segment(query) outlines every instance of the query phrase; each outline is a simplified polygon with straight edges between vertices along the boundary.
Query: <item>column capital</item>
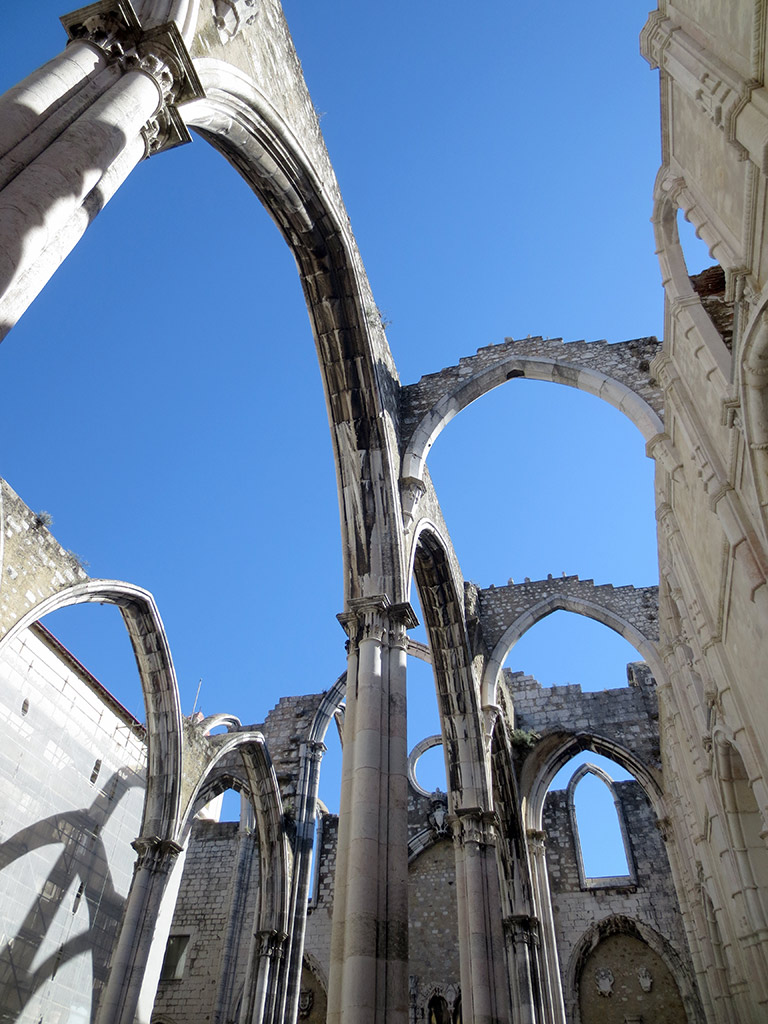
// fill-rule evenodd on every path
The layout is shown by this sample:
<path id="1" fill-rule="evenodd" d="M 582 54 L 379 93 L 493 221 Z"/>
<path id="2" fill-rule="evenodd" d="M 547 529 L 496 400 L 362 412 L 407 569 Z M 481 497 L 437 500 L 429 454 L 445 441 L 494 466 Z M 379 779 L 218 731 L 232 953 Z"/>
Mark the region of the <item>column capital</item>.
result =
<path id="1" fill-rule="evenodd" d="M 304 744 L 306 755 L 308 760 L 318 763 L 321 762 L 324 754 L 327 750 L 327 746 L 322 741 L 316 740 L 310 740 Z"/>
<path id="2" fill-rule="evenodd" d="M 181 34 L 174 22 L 144 30 L 130 0 L 101 0 L 64 16 L 60 19 L 70 40 L 86 42 L 104 55 L 108 61 L 119 66 L 123 72 L 139 72 L 151 78 L 159 92 L 157 109 L 142 131 L 148 156 L 190 141 L 191 136 L 177 108 L 177 105 L 205 94 Z"/>
<path id="3" fill-rule="evenodd" d="M 135 870 L 146 869 L 154 873 L 168 872 L 184 847 L 173 840 L 165 839 L 155 836 L 139 837 L 130 844 L 137 853 L 137 859 L 135 863 Z"/>
<path id="4" fill-rule="evenodd" d="M 537 829 L 528 829 L 526 833 L 530 850 L 534 854 L 543 856 L 545 851 L 545 843 L 547 836 L 545 831 Z"/>
<path id="5" fill-rule="evenodd" d="M 496 845 L 496 829 L 497 817 L 494 811 L 486 811 L 479 808 L 462 808 L 456 810 L 454 814 L 448 816 L 446 821 L 453 829 L 454 842 L 461 847 L 469 843 L 488 847 Z"/>
<path id="6" fill-rule="evenodd" d="M 504 918 L 502 923 L 506 934 L 514 944 L 523 943 L 529 946 L 534 947 L 539 945 L 539 919 L 535 916 L 524 914 L 516 914 Z"/>
<path id="7" fill-rule="evenodd" d="M 356 645 L 366 640 L 376 640 L 381 643 L 386 639 L 391 645 L 405 647 L 407 643 L 407 630 L 418 626 L 418 619 L 409 603 L 405 602 L 392 604 L 388 596 L 383 594 L 351 599 L 346 610 L 336 616 L 338 620 L 347 634 L 351 644 Z"/>
<path id="8" fill-rule="evenodd" d="M 278 960 L 283 957 L 285 950 L 285 944 L 287 937 L 286 933 L 273 929 L 265 929 L 254 934 L 258 945 L 258 956 L 261 958 L 268 958 L 274 960 Z"/>

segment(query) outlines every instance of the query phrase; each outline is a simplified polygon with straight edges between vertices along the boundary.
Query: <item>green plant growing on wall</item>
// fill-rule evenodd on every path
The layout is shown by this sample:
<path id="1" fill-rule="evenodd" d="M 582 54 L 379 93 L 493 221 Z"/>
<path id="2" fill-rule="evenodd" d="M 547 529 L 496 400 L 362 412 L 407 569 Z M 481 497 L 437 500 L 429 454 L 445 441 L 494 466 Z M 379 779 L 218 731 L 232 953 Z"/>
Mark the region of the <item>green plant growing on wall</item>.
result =
<path id="1" fill-rule="evenodd" d="M 531 749 L 541 739 L 541 735 L 532 729 L 513 729 L 510 734 L 510 739 L 513 746 L 523 749 Z"/>

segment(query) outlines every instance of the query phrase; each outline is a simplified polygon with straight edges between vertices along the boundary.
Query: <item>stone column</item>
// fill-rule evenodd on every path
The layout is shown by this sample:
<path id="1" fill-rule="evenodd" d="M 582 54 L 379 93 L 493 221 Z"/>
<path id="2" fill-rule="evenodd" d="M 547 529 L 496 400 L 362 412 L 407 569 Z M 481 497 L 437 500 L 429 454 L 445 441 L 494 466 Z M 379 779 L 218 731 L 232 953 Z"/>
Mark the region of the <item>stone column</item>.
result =
<path id="1" fill-rule="evenodd" d="M 532 872 L 535 906 L 540 925 L 540 968 L 541 974 L 540 987 L 545 1004 L 543 1014 L 543 1019 L 554 1024 L 566 1024 L 565 1012 L 557 951 L 557 946 L 546 862 L 545 843 L 546 835 L 543 831 L 530 829 L 527 833 L 528 846 Z"/>
<path id="2" fill-rule="evenodd" d="M 297 798 L 296 833 L 294 852 L 291 901 L 291 919 L 293 923 L 288 948 L 288 962 L 283 988 L 281 1004 L 286 1024 L 291 1024 L 297 1020 L 301 983 L 302 964 L 310 881 L 311 857 L 314 839 L 317 798 L 322 757 L 327 748 L 320 741 L 311 741 L 303 746 L 301 754 L 301 769 Z"/>
<path id="3" fill-rule="evenodd" d="M 99 49 L 79 40 L 70 44 L 65 51 L 44 65 L 0 97 L 0 153 L 3 183 L 13 171 L 17 172 L 25 163 L 21 154 L 12 152 L 17 146 L 35 137 L 38 130 L 45 121 L 52 120 L 60 124 L 62 118 L 66 118 L 68 105 L 80 95 L 85 85 L 92 82 L 99 72 L 108 66 L 107 58 Z"/>
<path id="4" fill-rule="evenodd" d="M 392 606 L 384 595 L 350 602 L 350 610 L 340 617 L 350 639 L 341 807 L 333 919 L 328 1024 L 406 1024 L 408 1012 L 407 807 L 406 676 L 406 630 L 417 623 L 409 605 Z"/>
<path id="5" fill-rule="evenodd" d="M 286 934 L 273 929 L 258 932 L 254 936 L 254 951 L 249 959 L 251 975 L 245 981 L 245 993 L 239 1017 L 240 1024 L 283 1024 L 282 1016 L 278 1014 L 276 1005 L 278 997 L 277 984 L 280 963 L 284 955 L 286 938 Z"/>
<path id="6" fill-rule="evenodd" d="M 463 1017 L 475 1024 L 506 1024 L 511 1018 L 508 975 L 501 917 L 501 897 L 496 849 L 495 813 L 476 808 L 458 808 L 449 820 L 453 830 L 456 856 L 456 884 L 457 892 Z"/>
<path id="7" fill-rule="evenodd" d="M 539 1024 L 543 1019 L 541 1001 L 539 997 L 539 974 L 538 965 L 539 939 L 538 920 L 528 915 L 518 914 L 504 919 L 504 929 L 509 960 L 513 974 L 513 988 L 518 1015 L 516 1019 L 517 1024 Z"/>
<path id="8" fill-rule="evenodd" d="M 170 840 L 161 840 L 156 837 L 141 837 L 132 844 L 138 855 L 106 987 L 99 1003 L 97 1024 L 134 1024 L 145 974 L 169 877 L 183 847 Z"/>
<path id="9" fill-rule="evenodd" d="M 129 5 L 96 4 L 61 19 L 73 41 L 72 48 L 0 100 L 0 109 L 9 115 L 9 127 L 3 134 L 5 156 L 0 161 L 0 340 L 8 332 L 86 230 L 91 221 L 143 157 L 190 139 L 175 104 L 203 93 L 178 30 L 173 23 L 144 32 Z"/>

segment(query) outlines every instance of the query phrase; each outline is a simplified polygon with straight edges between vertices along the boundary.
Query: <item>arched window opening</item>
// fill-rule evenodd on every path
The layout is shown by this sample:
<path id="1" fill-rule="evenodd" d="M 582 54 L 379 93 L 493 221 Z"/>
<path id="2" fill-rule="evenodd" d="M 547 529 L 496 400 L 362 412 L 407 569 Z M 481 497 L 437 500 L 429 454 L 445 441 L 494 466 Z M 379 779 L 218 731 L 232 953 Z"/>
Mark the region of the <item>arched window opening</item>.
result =
<path id="1" fill-rule="evenodd" d="M 223 788 L 215 787 L 213 796 L 198 810 L 196 817 L 198 821 L 209 823 L 241 823 L 247 827 L 251 805 L 249 795 L 239 789 L 239 784 L 231 784 Z"/>
<path id="2" fill-rule="evenodd" d="M 567 863 L 560 866 L 577 874 L 581 887 L 586 888 L 634 884 L 635 871 L 630 842 L 628 813 L 633 813 L 633 801 L 640 800 L 645 807 L 646 801 L 633 776 L 618 764 L 608 758 L 590 751 L 584 751 L 568 761 L 553 778 L 544 804 L 543 825 L 545 831 L 553 829 L 560 834 L 570 832 L 573 841 L 549 849 L 549 855 L 564 858 Z"/>
<path id="3" fill-rule="evenodd" d="M 546 578 L 548 574 L 574 574 L 600 582 L 650 584 L 657 582 L 657 551 L 654 525 L 653 464 L 646 456 L 643 438 L 634 423 L 601 399 L 570 387 L 523 379 L 504 384 L 467 407 L 447 425 L 430 450 L 428 466 L 466 578 L 487 584 Z M 484 500 L 467 502 L 467 479 L 484 481 L 488 490 Z"/>
<path id="4" fill-rule="evenodd" d="M 511 670 L 532 676 L 543 686 L 579 684 L 584 692 L 620 688 L 627 685 L 627 666 L 642 659 L 633 646 L 615 631 L 588 617 L 567 611 L 555 611 L 538 622 L 520 638 L 509 653 L 504 666 Z"/>
<path id="5" fill-rule="evenodd" d="M 576 770 L 569 784 L 568 797 L 577 856 L 580 861 L 582 881 L 588 887 L 604 884 L 618 880 L 630 881 L 633 874 L 628 855 L 628 844 L 622 809 L 611 779 L 604 771 L 593 765 L 585 764 Z"/>
<path id="6" fill-rule="evenodd" d="M 691 286 L 699 298 L 715 329 L 728 350 L 731 352 L 734 326 L 734 306 L 733 297 L 728 291 L 725 270 L 711 256 L 707 245 L 696 232 L 695 226 L 685 218 L 682 210 L 678 209 L 676 220 L 680 246 Z"/>

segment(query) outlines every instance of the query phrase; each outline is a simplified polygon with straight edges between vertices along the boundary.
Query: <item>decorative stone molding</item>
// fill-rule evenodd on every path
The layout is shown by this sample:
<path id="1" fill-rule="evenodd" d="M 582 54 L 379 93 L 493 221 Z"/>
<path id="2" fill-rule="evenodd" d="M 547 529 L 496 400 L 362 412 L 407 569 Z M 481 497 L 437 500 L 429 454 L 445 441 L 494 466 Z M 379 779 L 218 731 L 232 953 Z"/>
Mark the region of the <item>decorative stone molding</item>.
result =
<path id="1" fill-rule="evenodd" d="M 670 20 L 659 9 L 650 13 L 647 21 L 640 34 L 640 53 L 648 62 L 653 70 L 662 66 L 664 51 L 669 44 L 673 28 Z"/>
<path id="2" fill-rule="evenodd" d="M 102 0 L 60 18 L 70 40 L 85 41 L 101 52 L 109 61 L 118 65 L 124 73 L 135 71 L 145 74 L 153 80 L 159 92 L 158 108 L 142 130 L 148 156 L 190 141 L 191 136 L 177 108 L 179 104 L 202 97 L 204 92 L 182 37 L 174 21 L 144 31 L 130 0 Z"/>

